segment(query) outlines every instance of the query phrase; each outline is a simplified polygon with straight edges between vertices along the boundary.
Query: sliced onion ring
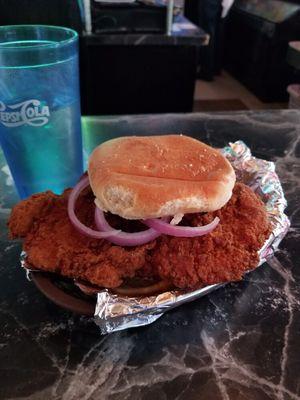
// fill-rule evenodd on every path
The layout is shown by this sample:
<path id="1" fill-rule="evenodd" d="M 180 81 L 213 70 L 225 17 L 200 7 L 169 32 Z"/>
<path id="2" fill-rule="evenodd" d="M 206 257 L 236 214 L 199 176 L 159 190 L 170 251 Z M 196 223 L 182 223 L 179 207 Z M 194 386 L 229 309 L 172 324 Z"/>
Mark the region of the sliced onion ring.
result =
<path id="1" fill-rule="evenodd" d="M 75 204 L 82 190 L 89 186 L 89 178 L 87 176 L 80 179 L 69 195 L 68 204 L 68 214 L 71 222 L 78 231 L 82 234 L 97 239 L 101 239 L 105 238 L 116 245 L 125 246 L 135 246 L 147 243 L 157 238 L 162 234 L 178 237 L 195 237 L 204 235 L 210 233 L 218 224 L 220 220 L 217 216 L 211 223 L 200 227 L 176 226 L 172 225 L 165 219 L 149 219 L 141 221 L 150 228 L 144 231 L 129 233 L 113 229 L 108 223 L 102 210 L 97 207 L 95 209 L 95 222 L 99 231 L 94 230 L 86 226 L 79 221 L 75 213 Z"/>
<path id="2" fill-rule="evenodd" d="M 169 223 L 159 219 L 153 219 L 141 220 L 145 225 L 156 230 L 162 234 L 178 237 L 196 237 L 204 235 L 209 233 L 216 228 L 220 220 L 217 216 L 210 224 L 198 227 L 179 226 L 175 226 L 170 224 Z"/>
<path id="3" fill-rule="evenodd" d="M 115 230 L 111 227 L 104 232 L 100 232 L 92 229 L 86 226 L 79 221 L 75 213 L 75 205 L 78 198 L 80 194 L 85 188 L 89 186 L 89 179 L 87 175 L 81 179 L 75 186 L 71 192 L 69 196 L 68 203 L 68 212 L 69 218 L 74 227 L 82 234 L 89 237 L 99 239 L 107 238 L 115 235 L 119 234 L 120 230 Z"/>
<path id="4" fill-rule="evenodd" d="M 117 245 L 124 246 L 135 246 L 144 244 L 149 242 L 157 238 L 161 233 L 151 228 L 146 230 L 138 232 L 133 233 L 129 233 L 121 231 L 118 235 L 106 238 L 111 242 Z M 95 223 L 98 229 L 102 231 L 110 231 L 113 229 L 109 224 L 106 219 L 103 211 L 96 207 L 95 210 Z"/>

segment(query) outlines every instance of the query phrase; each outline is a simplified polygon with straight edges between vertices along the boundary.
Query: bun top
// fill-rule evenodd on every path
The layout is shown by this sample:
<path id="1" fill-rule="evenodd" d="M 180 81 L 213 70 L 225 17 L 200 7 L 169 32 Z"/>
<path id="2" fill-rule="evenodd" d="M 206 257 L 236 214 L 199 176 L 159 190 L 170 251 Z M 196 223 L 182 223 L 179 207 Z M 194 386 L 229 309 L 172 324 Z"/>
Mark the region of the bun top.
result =
<path id="1" fill-rule="evenodd" d="M 142 219 L 197 212 L 213 211 L 222 207 L 230 199 L 235 181 L 235 174 L 232 167 L 219 151 L 195 139 L 182 135 L 162 135 L 164 136 L 130 137 L 123 137 L 105 142 L 96 148 L 90 156 L 88 172 L 91 186 L 96 198 L 96 203 L 101 209 L 121 216 L 128 219 Z"/>

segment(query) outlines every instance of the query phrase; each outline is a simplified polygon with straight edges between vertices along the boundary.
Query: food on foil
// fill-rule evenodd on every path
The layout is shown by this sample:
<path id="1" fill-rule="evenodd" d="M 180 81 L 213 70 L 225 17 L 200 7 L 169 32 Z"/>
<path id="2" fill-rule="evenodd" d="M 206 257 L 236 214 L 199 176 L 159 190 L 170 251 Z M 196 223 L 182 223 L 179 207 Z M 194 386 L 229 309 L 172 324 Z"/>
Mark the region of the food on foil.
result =
<path id="1" fill-rule="evenodd" d="M 166 135 L 147 137 L 125 137 L 108 141 L 96 148 L 89 159 L 88 175 L 84 176 L 72 190 L 68 189 L 60 197 L 49 191 L 34 195 L 16 205 L 12 211 L 8 224 L 11 238 L 22 238 L 27 264 L 30 268 L 51 272 L 76 279 L 78 285 L 86 294 L 108 288 L 121 295 L 130 296 L 148 295 L 176 288 L 193 290 L 212 284 L 240 280 L 244 273 L 256 267 L 259 261 L 258 253 L 272 231 L 264 204 L 248 186 L 236 182 L 233 168 L 221 152 L 199 141 L 183 135 Z"/>

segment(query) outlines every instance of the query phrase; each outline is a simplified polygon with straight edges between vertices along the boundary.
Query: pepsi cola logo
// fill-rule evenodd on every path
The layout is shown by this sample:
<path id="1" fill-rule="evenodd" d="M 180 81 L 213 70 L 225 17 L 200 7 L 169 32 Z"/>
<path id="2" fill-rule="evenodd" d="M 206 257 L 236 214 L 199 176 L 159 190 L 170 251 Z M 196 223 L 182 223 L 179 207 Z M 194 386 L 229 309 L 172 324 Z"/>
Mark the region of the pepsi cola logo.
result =
<path id="1" fill-rule="evenodd" d="M 49 107 L 46 105 L 41 105 L 40 101 L 35 99 L 31 99 L 23 102 L 11 105 L 6 105 L 4 102 L 0 101 L 0 121 L 4 126 L 9 127 L 16 127 L 24 125 L 37 126 L 35 127 L 42 126 L 48 123 L 50 115 Z"/>

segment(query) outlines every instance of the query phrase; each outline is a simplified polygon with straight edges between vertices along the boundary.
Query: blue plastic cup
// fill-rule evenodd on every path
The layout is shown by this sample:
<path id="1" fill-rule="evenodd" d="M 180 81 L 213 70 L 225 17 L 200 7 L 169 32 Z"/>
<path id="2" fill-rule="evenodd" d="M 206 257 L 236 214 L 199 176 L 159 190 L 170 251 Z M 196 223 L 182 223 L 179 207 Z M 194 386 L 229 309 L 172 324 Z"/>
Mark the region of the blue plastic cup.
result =
<path id="1" fill-rule="evenodd" d="M 73 186 L 83 172 L 81 128 L 78 65 L 78 34 L 74 31 L 63 27 L 31 25 L 0 26 L 0 141 L 7 161 L 13 176 L 20 197 L 25 198 L 34 193 L 49 189 L 58 194 L 68 187 Z"/>

